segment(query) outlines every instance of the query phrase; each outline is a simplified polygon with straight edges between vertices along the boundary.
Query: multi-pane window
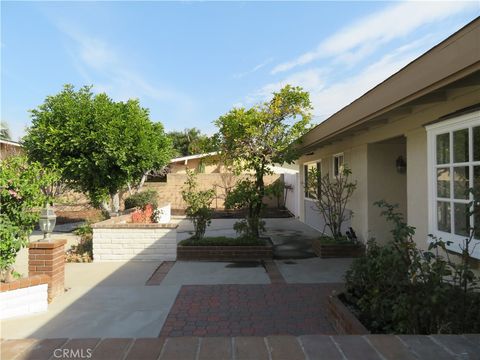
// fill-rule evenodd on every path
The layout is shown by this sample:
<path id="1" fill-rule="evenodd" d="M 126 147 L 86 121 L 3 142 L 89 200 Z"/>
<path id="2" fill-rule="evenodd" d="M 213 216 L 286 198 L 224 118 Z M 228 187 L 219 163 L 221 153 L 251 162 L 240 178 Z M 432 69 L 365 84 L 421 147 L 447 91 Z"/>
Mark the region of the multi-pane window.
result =
<path id="1" fill-rule="evenodd" d="M 308 184 L 312 181 L 308 178 L 312 176 L 312 169 L 316 169 L 317 171 L 317 175 L 321 176 L 321 162 L 314 162 L 316 163 L 312 163 L 306 164 L 304 166 L 304 174 L 305 194 L 305 198 L 311 199 L 315 199 L 317 198 L 317 194 L 315 192 L 308 188 Z"/>
<path id="2" fill-rule="evenodd" d="M 344 156 L 342 152 L 341 154 L 337 154 L 333 156 L 333 175 L 336 176 L 341 175 L 343 171 L 344 163 Z"/>
<path id="3" fill-rule="evenodd" d="M 430 154 L 429 158 L 432 183 L 429 184 L 430 190 L 430 231 L 445 241 L 452 241 L 451 249 L 459 251 L 459 246 L 471 233 L 475 227 L 474 239 L 480 240 L 480 217 L 478 213 L 472 215 L 472 203 L 474 196 L 469 189 L 480 192 L 480 112 L 477 112 L 426 127 L 429 133 L 429 146 Z"/>

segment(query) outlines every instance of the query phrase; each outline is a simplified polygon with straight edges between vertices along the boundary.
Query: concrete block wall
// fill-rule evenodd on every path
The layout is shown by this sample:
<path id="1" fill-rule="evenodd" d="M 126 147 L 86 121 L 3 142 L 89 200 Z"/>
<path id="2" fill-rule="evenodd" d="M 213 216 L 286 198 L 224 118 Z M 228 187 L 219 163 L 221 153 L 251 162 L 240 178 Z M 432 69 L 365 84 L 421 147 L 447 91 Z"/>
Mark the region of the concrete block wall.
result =
<path id="1" fill-rule="evenodd" d="M 102 222 L 93 225 L 93 254 L 94 262 L 121 261 L 175 261 L 177 254 L 177 233 L 176 229 L 177 225 L 169 224 L 138 224 L 128 223 L 123 219 L 131 215 L 125 215 Z"/>
<path id="2" fill-rule="evenodd" d="M 19 316 L 27 315 L 44 311 L 46 311 L 48 307 L 48 284 L 44 283 L 39 285 L 26 287 L 3 292 L 0 293 L 0 319 L 4 319 Z"/>
<path id="3" fill-rule="evenodd" d="M 167 174 L 167 182 L 160 183 L 158 182 L 146 182 L 142 190 L 152 189 L 158 192 L 158 203 L 170 203 L 173 210 L 184 210 L 186 206 L 181 193 L 187 178 L 186 174 Z M 200 190 L 214 189 L 216 195 L 211 205 L 212 208 L 219 209 L 224 209 L 225 193 L 225 188 L 229 187 L 233 188 L 238 180 L 249 176 L 245 175 L 236 176 L 232 174 L 224 173 L 211 173 L 209 174 L 197 174 L 197 181 Z M 268 185 L 283 177 L 282 173 L 264 176 L 265 185 Z M 276 199 L 265 198 L 264 201 L 269 207 L 276 207 Z"/>

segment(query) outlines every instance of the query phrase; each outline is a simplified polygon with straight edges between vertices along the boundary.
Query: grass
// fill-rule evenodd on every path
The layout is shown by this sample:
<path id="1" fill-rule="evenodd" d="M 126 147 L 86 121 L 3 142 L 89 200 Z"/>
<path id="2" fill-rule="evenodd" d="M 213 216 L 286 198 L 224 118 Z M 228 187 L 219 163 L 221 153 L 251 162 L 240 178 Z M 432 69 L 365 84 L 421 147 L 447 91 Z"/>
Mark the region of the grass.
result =
<path id="1" fill-rule="evenodd" d="M 195 238 L 191 238 L 180 241 L 179 245 L 184 246 L 260 246 L 265 245 L 265 240 L 260 239 L 242 236 L 244 237 L 234 238 L 222 236 L 218 237 L 204 237 L 203 239 L 199 240 Z"/>
<path id="2" fill-rule="evenodd" d="M 352 245 L 355 244 L 351 241 L 345 236 L 339 239 L 334 239 L 333 237 L 327 236 L 321 236 L 319 239 L 321 243 L 321 244 L 330 245 Z"/>

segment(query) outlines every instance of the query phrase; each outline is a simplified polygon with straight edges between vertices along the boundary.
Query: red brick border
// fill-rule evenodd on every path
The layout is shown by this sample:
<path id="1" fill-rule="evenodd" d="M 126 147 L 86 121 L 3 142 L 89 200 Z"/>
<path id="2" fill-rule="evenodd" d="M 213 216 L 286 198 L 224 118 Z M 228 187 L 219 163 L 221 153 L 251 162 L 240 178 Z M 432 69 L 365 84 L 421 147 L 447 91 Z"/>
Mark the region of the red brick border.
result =
<path id="1" fill-rule="evenodd" d="M 50 280 L 50 277 L 44 274 L 40 274 L 18 279 L 9 283 L 0 283 L 0 292 L 4 292 L 14 290 L 20 289 L 43 284 L 48 284 Z"/>
<path id="2" fill-rule="evenodd" d="M 264 245 L 262 246 L 177 246 L 177 260 L 198 260 L 221 261 L 239 261 L 262 260 L 273 259 L 273 247 L 270 245 Z"/>
<path id="3" fill-rule="evenodd" d="M 356 335 L 360 335 L 371 334 L 368 330 L 352 313 L 343 303 L 334 292 L 328 299 L 328 313 L 329 319 L 332 325 L 339 334 Z"/>
<path id="4" fill-rule="evenodd" d="M 322 244 L 320 240 L 314 240 L 312 243 L 312 248 L 316 255 L 321 258 L 340 258 L 359 257 L 364 254 L 364 246 L 360 244 L 344 244 L 340 245 L 334 244 Z"/>

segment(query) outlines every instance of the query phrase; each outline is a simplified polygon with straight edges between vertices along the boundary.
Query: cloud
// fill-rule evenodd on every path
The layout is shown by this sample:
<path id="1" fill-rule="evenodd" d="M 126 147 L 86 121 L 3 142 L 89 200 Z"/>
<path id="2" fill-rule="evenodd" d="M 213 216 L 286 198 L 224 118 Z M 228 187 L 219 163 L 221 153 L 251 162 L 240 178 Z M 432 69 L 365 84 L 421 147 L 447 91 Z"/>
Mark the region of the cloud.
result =
<path id="1" fill-rule="evenodd" d="M 67 50 L 77 71 L 88 84 L 93 84 L 93 90 L 98 93 L 104 92 L 116 100 L 124 101 L 133 98 L 147 98 L 161 102 L 167 102 L 185 116 L 191 116 L 194 112 L 194 102 L 188 95 L 166 86 L 148 81 L 135 67 L 128 64 L 123 60 L 127 58 L 99 37 L 90 36 L 69 26 L 58 26 L 73 42 L 67 43 Z"/>
<path id="2" fill-rule="evenodd" d="M 423 53 L 425 47 L 431 43 L 435 37 L 431 34 L 405 45 L 400 46 L 364 68 L 359 70 L 355 75 L 349 75 L 339 79 L 337 74 L 341 72 L 341 66 L 336 67 L 332 64 L 329 68 L 313 68 L 291 74 L 283 80 L 267 84 L 245 98 L 246 103 L 252 104 L 270 98 L 273 91 L 277 91 L 287 84 L 300 86 L 309 92 L 314 110 L 314 116 L 320 122 L 356 99 L 405 66 Z"/>
<path id="3" fill-rule="evenodd" d="M 256 72 L 257 71 L 269 64 L 274 60 L 273 58 L 269 58 L 267 59 L 261 63 L 255 66 L 251 69 L 247 71 L 240 73 L 234 74 L 233 77 L 237 79 L 239 79 Z"/>
<path id="4" fill-rule="evenodd" d="M 372 14 L 337 32 L 323 41 L 315 48 L 289 61 L 279 64 L 270 72 L 274 74 L 290 70 L 296 67 L 304 65 L 323 58 L 336 57 L 338 61 L 349 63 L 356 63 L 373 52 L 379 47 L 395 39 L 403 37 L 411 33 L 423 25 L 442 20 L 459 12 L 478 6 L 477 2 L 453 1 L 405 1 Z"/>

